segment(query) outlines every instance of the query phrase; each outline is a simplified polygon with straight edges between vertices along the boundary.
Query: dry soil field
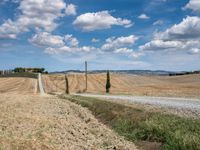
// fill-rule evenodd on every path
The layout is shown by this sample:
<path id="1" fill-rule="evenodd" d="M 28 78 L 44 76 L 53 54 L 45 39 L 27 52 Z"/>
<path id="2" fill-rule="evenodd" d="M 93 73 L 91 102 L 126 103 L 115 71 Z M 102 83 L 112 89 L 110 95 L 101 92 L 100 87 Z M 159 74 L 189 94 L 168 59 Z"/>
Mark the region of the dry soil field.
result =
<path id="1" fill-rule="evenodd" d="M 111 93 L 116 94 L 128 94 L 142 96 L 154 96 L 177 97 L 187 97 L 200 98 L 200 75 L 195 75 L 175 76 L 171 77 L 167 76 L 140 76 L 136 75 L 118 74 L 111 74 Z M 58 74 L 54 75 L 47 75 L 43 76 L 44 85 L 46 92 L 64 92 L 65 87 L 64 74 Z M 88 74 L 88 88 L 87 92 L 92 93 L 105 93 L 106 74 Z M 85 87 L 85 79 L 84 74 L 68 74 L 69 83 L 70 91 L 71 93 L 80 92 L 84 91 Z"/>
<path id="2" fill-rule="evenodd" d="M 7 94 L 11 93 L 26 94 L 32 94 L 37 92 L 37 81 L 36 79 L 28 78 L 12 77 L 8 78 L 0 78 L 0 93 L 9 93 Z"/>
<path id="3" fill-rule="evenodd" d="M 30 149 L 45 150 L 49 149 L 54 150 L 73 150 L 112 149 L 116 148 L 121 150 L 132 150 L 136 149 L 134 144 L 130 142 L 126 141 L 120 137 L 111 130 L 102 124 L 97 121 L 92 114 L 88 110 L 66 100 L 62 100 L 52 96 L 43 97 L 36 95 L 0 94 L 0 149 L 6 150 L 7 149 L 14 150 L 21 149 L 28 150 Z"/>
<path id="4" fill-rule="evenodd" d="M 129 142 L 101 123 L 92 115 L 92 113 L 85 108 L 66 100 L 60 99 L 55 96 L 49 95 L 42 96 L 38 93 L 35 93 L 37 88 L 37 80 L 29 78 L 0 78 L 0 118 L 0 150 L 74 150 L 102 150 L 107 149 L 114 150 L 112 149 L 125 150 L 132 150 L 136 149 L 134 143 Z"/>

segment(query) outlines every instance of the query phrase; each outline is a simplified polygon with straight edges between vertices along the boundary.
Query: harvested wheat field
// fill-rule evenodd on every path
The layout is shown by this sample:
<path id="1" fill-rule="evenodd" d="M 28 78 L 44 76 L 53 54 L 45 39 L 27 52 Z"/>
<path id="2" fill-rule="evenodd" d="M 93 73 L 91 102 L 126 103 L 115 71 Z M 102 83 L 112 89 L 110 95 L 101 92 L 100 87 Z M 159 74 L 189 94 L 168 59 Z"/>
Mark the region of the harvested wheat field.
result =
<path id="1" fill-rule="evenodd" d="M 111 74 L 111 93 L 116 94 L 129 94 L 143 96 L 155 96 L 178 97 L 187 97 L 200 98 L 200 74 L 193 75 L 175 76 L 170 77 L 168 76 L 142 76 L 138 75 L 118 74 Z M 64 74 L 58 74 L 56 75 L 44 75 L 43 80 L 46 92 L 64 92 L 65 88 Z M 87 92 L 92 93 L 105 93 L 106 74 L 88 74 L 88 88 Z M 85 79 L 84 74 L 68 74 L 70 92 L 74 93 L 77 92 L 83 92 L 85 88 Z"/>
<path id="2" fill-rule="evenodd" d="M 28 94 L 32 94 L 37 92 L 37 79 L 30 78 L 16 77 L 10 77 L 6 78 L 0 78 L 0 93 L 11 93 Z"/>
<path id="3" fill-rule="evenodd" d="M 109 149 L 128 150 L 132 150 L 137 149 L 133 143 L 126 141 L 104 125 L 98 122 L 91 113 L 87 109 L 75 104 L 68 101 L 57 98 L 53 96 L 44 96 L 42 97 L 37 95 L 5 94 L 0 94 L 0 149 L 21 149 L 30 150 L 34 149 L 41 150 L 86 150 Z"/>

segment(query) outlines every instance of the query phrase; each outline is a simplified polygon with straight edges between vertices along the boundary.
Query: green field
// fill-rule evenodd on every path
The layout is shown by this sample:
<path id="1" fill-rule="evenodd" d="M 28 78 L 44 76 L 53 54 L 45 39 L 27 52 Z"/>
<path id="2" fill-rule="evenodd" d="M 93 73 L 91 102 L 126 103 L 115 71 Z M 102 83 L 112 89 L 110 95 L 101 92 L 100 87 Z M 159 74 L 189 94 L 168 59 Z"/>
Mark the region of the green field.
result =
<path id="1" fill-rule="evenodd" d="M 139 109 L 112 102 L 101 100 L 95 98 L 91 98 L 76 96 L 64 96 L 63 94 L 62 98 L 69 100 L 89 109 L 100 121 L 109 126 L 119 134 L 127 138 L 127 139 L 136 143 L 140 143 L 141 141 L 154 142 L 158 143 L 159 147 L 154 149 L 178 150 L 200 150 L 200 119 L 192 119 L 179 117 L 175 115 L 171 115 L 146 111 L 142 109 Z"/>

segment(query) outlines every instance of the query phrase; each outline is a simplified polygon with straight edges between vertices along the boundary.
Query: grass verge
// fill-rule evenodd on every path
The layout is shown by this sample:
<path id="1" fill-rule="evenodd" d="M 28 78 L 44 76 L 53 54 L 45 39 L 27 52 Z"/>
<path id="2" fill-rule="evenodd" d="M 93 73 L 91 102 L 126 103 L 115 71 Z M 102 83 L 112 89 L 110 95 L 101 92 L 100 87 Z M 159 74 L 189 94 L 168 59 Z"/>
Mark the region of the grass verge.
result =
<path id="1" fill-rule="evenodd" d="M 175 150 L 200 150 L 200 120 L 198 119 L 183 118 L 178 116 L 159 113 L 152 112 L 148 112 L 144 110 L 131 107 L 104 100 L 100 100 L 95 98 L 82 97 L 78 96 L 65 96 L 61 96 L 61 97 L 81 105 L 81 106 L 86 107 L 102 122 L 107 125 L 114 129 L 117 133 L 125 137 L 129 140 L 136 142 L 140 141 L 155 142 L 162 143 L 162 146 L 158 149 Z"/>
<path id="2" fill-rule="evenodd" d="M 28 73 L 11 73 L 13 74 L 0 75 L 0 77 L 25 77 L 32 78 L 36 79 L 38 75 L 34 73 L 30 73 L 26 72 Z"/>

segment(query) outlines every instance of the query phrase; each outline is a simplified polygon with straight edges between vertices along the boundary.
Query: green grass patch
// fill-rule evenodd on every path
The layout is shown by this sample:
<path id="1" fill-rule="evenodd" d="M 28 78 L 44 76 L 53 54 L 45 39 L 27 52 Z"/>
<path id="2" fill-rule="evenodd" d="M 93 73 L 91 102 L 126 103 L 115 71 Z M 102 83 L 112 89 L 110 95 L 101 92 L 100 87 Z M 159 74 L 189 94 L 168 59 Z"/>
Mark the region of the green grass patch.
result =
<path id="1" fill-rule="evenodd" d="M 171 150 L 200 150 L 200 119 L 194 119 L 178 117 L 179 116 L 152 112 L 148 112 L 142 109 L 139 109 L 112 102 L 101 100 L 94 98 L 83 97 L 77 96 L 61 96 L 61 97 L 81 105 L 81 106 L 86 107 L 102 122 L 107 125 L 111 127 L 119 134 L 134 142 L 141 141 L 157 142 L 162 143 L 162 149 Z"/>
<path id="2" fill-rule="evenodd" d="M 38 75 L 34 73 L 23 72 L 21 73 L 14 73 L 10 74 L 0 75 L 0 79 L 2 77 L 6 78 L 4 77 L 23 77 L 32 78 L 36 79 L 38 76 Z"/>

